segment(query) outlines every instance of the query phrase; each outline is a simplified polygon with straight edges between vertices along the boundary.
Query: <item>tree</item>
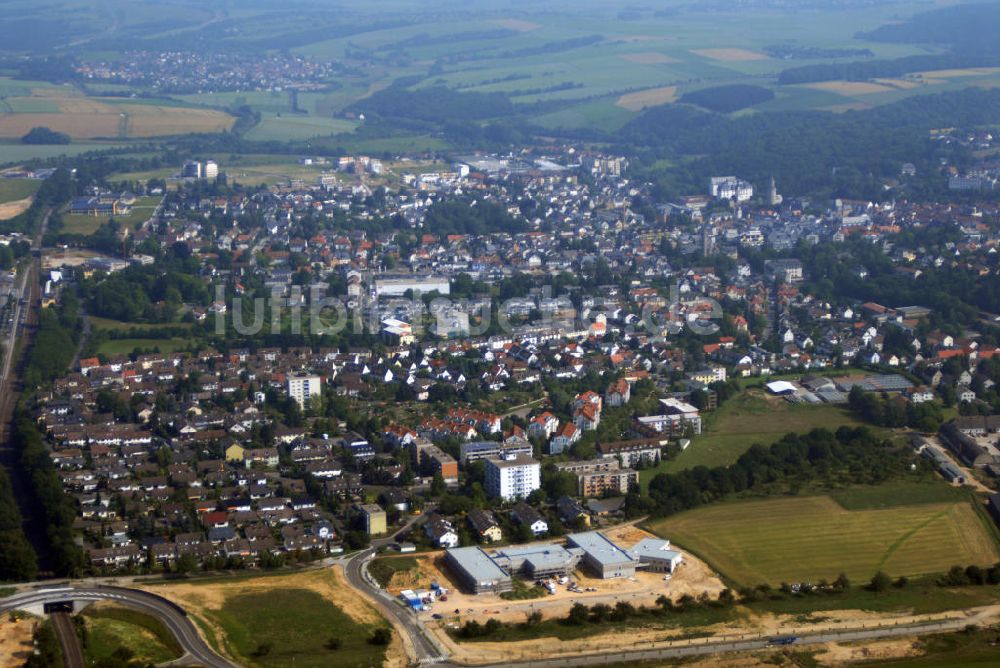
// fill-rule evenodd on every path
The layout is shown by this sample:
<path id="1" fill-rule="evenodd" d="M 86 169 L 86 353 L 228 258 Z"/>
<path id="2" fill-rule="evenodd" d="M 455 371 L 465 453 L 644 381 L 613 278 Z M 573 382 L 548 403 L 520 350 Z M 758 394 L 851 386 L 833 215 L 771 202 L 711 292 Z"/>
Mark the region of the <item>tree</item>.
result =
<path id="1" fill-rule="evenodd" d="M 574 625 L 583 625 L 589 620 L 589 612 L 588 607 L 580 603 L 574 603 L 570 610 L 566 619 L 567 623 Z"/>
<path id="2" fill-rule="evenodd" d="M 329 638 L 326 644 L 326 648 L 335 651 L 340 649 L 343 644 L 343 640 L 337 636 L 333 636 Z"/>
<path id="3" fill-rule="evenodd" d="M 833 586 L 838 589 L 843 591 L 849 589 L 851 584 L 849 579 L 846 574 L 842 572 L 838 576 L 836 580 L 834 581 Z"/>
<path id="4" fill-rule="evenodd" d="M 64 145 L 72 143 L 69 135 L 61 132 L 54 131 L 47 127 L 39 126 L 31 129 L 28 133 L 21 137 L 21 142 L 25 144 L 42 145 Z"/>
<path id="5" fill-rule="evenodd" d="M 380 627 L 375 629 L 369 639 L 370 644 L 378 646 L 386 646 L 390 644 L 392 637 L 392 633 L 390 629 L 386 627 Z"/>
<path id="6" fill-rule="evenodd" d="M 882 571 L 877 571 L 869 583 L 869 589 L 877 593 L 883 592 L 889 589 L 892 584 L 892 580 L 889 575 Z"/>

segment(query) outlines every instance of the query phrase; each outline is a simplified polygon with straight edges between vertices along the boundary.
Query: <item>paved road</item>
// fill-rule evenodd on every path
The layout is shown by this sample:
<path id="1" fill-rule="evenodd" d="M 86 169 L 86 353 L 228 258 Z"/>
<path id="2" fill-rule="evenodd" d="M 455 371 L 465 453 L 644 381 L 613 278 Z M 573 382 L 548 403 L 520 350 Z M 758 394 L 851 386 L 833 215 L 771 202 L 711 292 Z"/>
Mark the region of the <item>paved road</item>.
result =
<path id="1" fill-rule="evenodd" d="M 384 615 L 396 621 L 405 631 L 416 653 L 417 662 L 421 664 L 441 662 L 447 655 L 432 639 L 415 614 L 401 605 L 391 596 L 371 582 L 367 573 L 367 564 L 375 554 L 375 549 L 369 549 L 354 556 L 343 566 L 348 583 L 356 589 L 367 593 Z"/>
<path id="2" fill-rule="evenodd" d="M 147 592 L 117 587 L 53 587 L 25 591 L 0 600 L 0 614 L 16 609 L 60 601 L 71 600 L 84 602 L 91 601 L 108 600 L 150 615 L 160 620 L 176 638 L 184 651 L 183 657 L 174 663 L 178 665 L 198 665 L 207 668 L 238 668 L 235 664 L 216 654 L 200 636 L 195 626 L 181 609 L 165 599 Z"/>
<path id="3" fill-rule="evenodd" d="M 776 647 L 765 638 L 743 640 L 735 639 L 707 642 L 696 640 L 681 640 L 670 643 L 661 642 L 659 648 L 629 650 L 569 657 L 533 660 L 512 660 L 503 663 L 480 666 L 476 668 L 566 668 L 677 658 L 759 650 Z M 845 642 L 927 634 L 959 630 L 974 622 L 974 618 L 968 618 L 907 625 L 857 629 L 838 632 L 826 631 L 799 635 L 792 647 L 832 642 Z M 445 661 L 438 664 L 446 668 L 462 665 Z"/>
<path id="4" fill-rule="evenodd" d="M 85 668 L 85 664 L 79 638 L 69 613 L 55 613 L 50 616 L 63 653 L 64 668 Z"/>

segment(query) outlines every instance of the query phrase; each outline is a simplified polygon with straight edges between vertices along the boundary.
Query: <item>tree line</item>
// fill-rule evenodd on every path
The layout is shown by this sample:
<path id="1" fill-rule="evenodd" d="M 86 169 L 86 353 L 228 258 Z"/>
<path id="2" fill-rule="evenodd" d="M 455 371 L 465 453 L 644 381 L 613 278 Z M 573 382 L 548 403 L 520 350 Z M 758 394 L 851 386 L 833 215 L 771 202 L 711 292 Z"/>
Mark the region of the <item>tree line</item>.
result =
<path id="1" fill-rule="evenodd" d="M 789 434 L 768 448 L 756 443 L 731 466 L 697 467 L 675 473 L 660 473 L 650 481 L 648 496 L 643 496 L 635 489 L 626 496 L 626 512 L 633 517 L 649 514 L 654 517 L 663 517 L 711 503 L 742 493 L 750 492 L 767 494 L 793 492 L 807 484 L 841 485 L 846 484 L 877 484 L 905 474 L 914 460 L 912 452 L 879 439 L 867 428 L 840 427 L 835 433 L 825 429 L 815 429 L 806 434 Z"/>

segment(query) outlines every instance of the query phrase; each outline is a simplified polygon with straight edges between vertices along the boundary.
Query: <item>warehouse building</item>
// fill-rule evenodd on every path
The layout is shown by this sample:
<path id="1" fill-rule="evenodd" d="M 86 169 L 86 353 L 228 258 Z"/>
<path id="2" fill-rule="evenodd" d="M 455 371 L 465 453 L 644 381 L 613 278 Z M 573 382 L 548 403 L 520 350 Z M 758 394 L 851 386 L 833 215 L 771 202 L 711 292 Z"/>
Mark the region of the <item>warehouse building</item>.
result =
<path id="1" fill-rule="evenodd" d="M 634 576 L 640 560 L 632 553 L 618 546 L 601 533 L 596 531 L 571 534 L 567 537 L 567 543 L 570 549 L 579 548 L 583 552 L 582 563 L 597 576 L 603 579 L 630 577 Z"/>
<path id="2" fill-rule="evenodd" d="M 577 549 L 568 550 L 561 546 L 555 545 L 532 545 L 527 546 L 514 546 L 498 549 L 493 554 L 493 560 L 506 571 L 512 574 L 517 573 L 522 574 L 531 579 L 568 576 L 573 572 L 581 560 L 583 553 Z"/>

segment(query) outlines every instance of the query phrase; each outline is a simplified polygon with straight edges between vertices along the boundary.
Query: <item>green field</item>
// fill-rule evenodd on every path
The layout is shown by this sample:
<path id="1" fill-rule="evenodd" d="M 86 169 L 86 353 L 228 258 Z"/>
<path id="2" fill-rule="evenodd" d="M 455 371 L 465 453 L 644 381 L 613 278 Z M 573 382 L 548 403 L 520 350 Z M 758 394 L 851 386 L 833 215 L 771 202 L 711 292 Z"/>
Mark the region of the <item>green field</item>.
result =
<path id="1" fill-rule="evenodd" d="M 316 592 L 300 589 L 283 589 L 260 593 L 241 594 L 226 599 L 224 609 L 209 613 L 226 633 L 226 643 L 242 666 L 293 666 L 302 668 L 336 666 L 355 667 L 382 665 L 386 649 L 367 642 L 374 629 L 358 624 Z M 339 649 L 328 648 L 327 643 L 333 638 L 339 638 L 342 644 Z"/>
<path id="2" fill-rule="evenodd" d="M 135 349 L 146 350 L 156 349 L 163 353 L 170 353 L 189 348 L 193 345 L 190 340 L 174 337 L 167 339 L 137 338 L 109 339 L 100 342 L 95 352 L 99 355 L 111 356 L 131 354 Z"/>
<path id="3" fill-rule="evenodd" d="M 174 322 L 162 324 L 151 325 L 143 323 L 133 323 L 90 315 L 86 316 L 95 330 L 108 330 L 121 332 L 136 329 L 166 326 L 173 328 L 190 328 L 192 323 L 180 322 Z"/>
<path id="4" fill-rule="evenodd" d="M 881 491 L 861 488 L 849 511 L 832 496 L 821 496 L 730 501 L 702 507 L 651 523 L 650 529 L 702 557 L 728 580 L 741 586 L 763 583 L 831 581 L 842 571 L 855 581 L 866 581 L 878 570 L 909 577 L 944 572 L 954 564 L 990 566 L 1000 560 L 996 534 L 983 513 L 966 498 L 948 498 L 952 493 L 916 484 L 899 484 Z M 850 499 L 855 490 L 835 494 L 836 498 Z"/>
<path id="5" fill-rule="evenodd" d="M 341 119 L 293 114 L 288 113 L 280 115 L 268 113 L 262 115 L 261 122 L 246 135 L 247 139 L 254 141 L 288 141 L 303 140 L 319 136 L 351 132 L 358 126 L 356 122 Z"/>
<path id="6" fill-rule="evenodd" d="M 33 179 L 0 179 L 0 204 L 22 200 L 34 195 L 41 185 L 42 181 Z"/>
<path id="7" fill-rule="evenodd" d="M 171 632 L 157 619 L 129 609 L 104 605 L 87 609 L 83 614 L 87 630 L 87 642 L 85 646 L 85 655 L 89 665 L 101 664 L 125 647 L 131 654 L 132 660 L 142 665 L 163 663 L 180 658 L 183 652 Z"/>
<path id="8" fill-rule="evenodd" d="M 699 466 L 723 466 L 732 464 L 754 444 L 770 445 L 791 432 L 804 433 L 816 428 L 835 430 L 841 426 L 858 426 L 863 425 L 846 408 L 830 405 L 792 404 L 779 398 L 766 396 L 763 390 L 754 388 L 745 391 L 726 402 L 716 411 L 703 413 L 703 434 L 692 439 L 691 445 L 674 459 L 662 462 L 658 467 L 640 471 L 641 484 L 646 485 L 657 473 L 674 472 Z"/>

